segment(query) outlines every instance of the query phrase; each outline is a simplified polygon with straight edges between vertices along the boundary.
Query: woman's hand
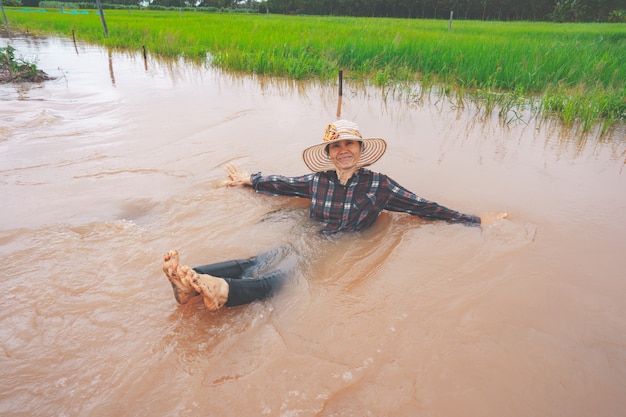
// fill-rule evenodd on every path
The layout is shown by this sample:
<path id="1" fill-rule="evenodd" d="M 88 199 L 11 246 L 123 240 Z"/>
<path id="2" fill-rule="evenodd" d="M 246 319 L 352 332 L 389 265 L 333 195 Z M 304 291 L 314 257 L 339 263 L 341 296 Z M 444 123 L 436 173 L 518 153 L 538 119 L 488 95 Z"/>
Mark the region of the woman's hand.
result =
<path id="1" fill-rule="evenodd" d="M 228 164 L 225 168 L 228 178 L 221 183 L 222 186 L 227 186 L 231 187 L 238 186 L 252 185 L 250 178 L 250 174 L 246 171 L 239 165 Z"/>

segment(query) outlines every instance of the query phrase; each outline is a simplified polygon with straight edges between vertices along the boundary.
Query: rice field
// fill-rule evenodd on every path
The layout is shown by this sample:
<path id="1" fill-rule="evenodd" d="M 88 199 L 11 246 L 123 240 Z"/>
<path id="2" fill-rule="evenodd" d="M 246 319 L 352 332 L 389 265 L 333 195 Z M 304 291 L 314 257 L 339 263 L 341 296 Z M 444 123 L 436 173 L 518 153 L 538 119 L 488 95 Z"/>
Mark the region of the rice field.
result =
<path id="1" fill-rule="evenodd" d="M 435 88 L 461 103 L 468 99 L 475 100 L 488 112 L 497 109 L 525 108 L 542 115 L 557 116 L 568 126 L 579 125 L 586 131 L 599 124 L 603 131 L 626 121 L 626 24 L 569 24 L 518 22 L 454 21 L 450 31 L 448 21 L 407 19 L 227 14 L 172 11 L 105 10 L 108 37 L 104 36 L 100 16 L 93 9 L 86 14 L 61 13 L 57 10 L 27 12 L 22 8 L 5 8 L 10 28 L 40 34 L 58 34 L 115 48 L 141 50 L 144 46 L 150 54 L 206 61 L 223 69 L 301 79 L 333 80 L 341 69 L 346 77 L 387 87 L 411 97 L 411 86 L 419 82 L 422 90 Z"/>

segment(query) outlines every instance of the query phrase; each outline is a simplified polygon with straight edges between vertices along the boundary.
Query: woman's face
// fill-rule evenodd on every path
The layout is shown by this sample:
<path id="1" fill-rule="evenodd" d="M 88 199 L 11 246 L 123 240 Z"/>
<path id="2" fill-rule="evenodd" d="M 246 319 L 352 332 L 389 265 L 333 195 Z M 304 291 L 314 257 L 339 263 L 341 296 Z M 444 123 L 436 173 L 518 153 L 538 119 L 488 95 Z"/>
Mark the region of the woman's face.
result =
<path id="1" fill-rule="evenodd" d="M 361 142 L 354 140 L 340 140 L 329 144 L 328 148 L 329 156 L 331 160 L 338 170 L 344 171 L 356 168 L 361 154 Z"/>

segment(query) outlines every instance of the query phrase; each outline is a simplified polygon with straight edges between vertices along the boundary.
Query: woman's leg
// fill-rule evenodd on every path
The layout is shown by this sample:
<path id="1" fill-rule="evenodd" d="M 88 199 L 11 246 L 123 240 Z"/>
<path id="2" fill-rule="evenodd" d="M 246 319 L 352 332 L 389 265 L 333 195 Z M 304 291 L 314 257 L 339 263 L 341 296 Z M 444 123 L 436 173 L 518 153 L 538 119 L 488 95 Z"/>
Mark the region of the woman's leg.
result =
<path id="1" fill-rule="evenodd" d="M 174 295 L 179 303 L 184 304 L 196 295 L 202 295 L 206 306 L 213 312 L 224 305 L 231 307 L 249 303 L 256 300 L 264 299 L 275 293 L 281 286 L 288 273 L 289 268 L 282 268 L 255 278 L 248 278 L 270 268 L 280 254 L 285 255 L 283 247 L 250 258 L 227 261 L 191 268 L 179 265 L 178 252 L 172 251 L 164 257 L 163 269 L 171 283 L 174 290 Z"/>
<path id="2" fill-rule="evenodd" d="M 225 305 L 228 307 L 232 307 L 250 303 L 254 301 L 264 299 L 272 295 L 280 289 L 287 275 L 282 271 L 274 271 L 258 278 L 250 279 L 236 279 L 224 278 L 229 285 L 228 298 Z"/>
<path id="3" fill-rule="evenodd" d="M 241 279 L 249 268 L 255 264 L 255 257 L 252 258 L 235 260 L 221 262 L 195 267 L 193 268 L 197 273 L 210 275 L 222 278 Z"/>
<path id="4" fill-rule="evenodd" d="M 260 269 L 269 269 L 269 266 L 278 258 L 284 256 L 288 246 L 285 245 L 269 251 L 264 252 L 256 256 L 244 259 L 231 260 L 199 266 L 193 268 L 197 273 L 209 275 L 222 278 L 241 279 L 245 277 L 253 277 Z"/>

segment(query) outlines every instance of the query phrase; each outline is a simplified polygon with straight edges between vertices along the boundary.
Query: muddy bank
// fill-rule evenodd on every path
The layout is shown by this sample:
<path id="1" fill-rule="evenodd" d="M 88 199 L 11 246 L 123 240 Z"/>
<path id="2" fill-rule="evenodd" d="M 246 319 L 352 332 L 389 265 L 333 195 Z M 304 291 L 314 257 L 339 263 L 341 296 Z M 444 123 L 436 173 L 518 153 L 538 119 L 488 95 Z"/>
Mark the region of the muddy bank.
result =
<path id="1" fill-rule="evenodd" d="M 9 45 L 0 48 L 0 83 L 38 82 L 46 81 L 50 79 L 46 73 L 38 69 L 37 68 L 35 63 L 27 62 L 21 59 L 15 57 L 16 50 Z"/>

